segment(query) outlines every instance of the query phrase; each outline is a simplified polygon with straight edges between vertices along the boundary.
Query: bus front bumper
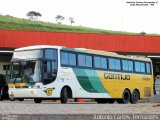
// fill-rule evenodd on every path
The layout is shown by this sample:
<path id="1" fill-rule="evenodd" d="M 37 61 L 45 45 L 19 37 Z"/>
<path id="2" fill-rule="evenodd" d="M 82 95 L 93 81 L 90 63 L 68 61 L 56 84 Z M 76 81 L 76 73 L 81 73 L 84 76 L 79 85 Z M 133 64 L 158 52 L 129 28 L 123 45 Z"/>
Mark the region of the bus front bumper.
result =
<path id="1" fill-rule="evenodd" d="M 42 92 L 42 89 L 33 89 L 35 88 L 31 89 L 27 89 L 21 88 L 23 89 L 20 88 L 18 89 L 9 89 L 9 97 L 12 98 L 38 98 L 42 97 L 42 93 L 41 95 Z"/>

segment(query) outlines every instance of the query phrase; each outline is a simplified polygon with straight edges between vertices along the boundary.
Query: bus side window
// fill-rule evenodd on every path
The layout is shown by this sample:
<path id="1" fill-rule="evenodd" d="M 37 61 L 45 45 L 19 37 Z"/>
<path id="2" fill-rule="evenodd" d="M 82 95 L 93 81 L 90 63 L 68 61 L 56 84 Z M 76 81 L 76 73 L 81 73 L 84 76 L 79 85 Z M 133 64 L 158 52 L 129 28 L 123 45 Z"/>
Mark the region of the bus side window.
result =
<path id="1" fill-rule="evenodd" d="M 146 63 L 146 71 L 149 75 L 151 72 L 151 68 L 150 63 Z"/>
<path id="2" fill-rule="evenodd" d="M 109 58 L 109 69 L 114 70 L 121 70 L 121 66 L 120 59 L 113 58 Z"/>

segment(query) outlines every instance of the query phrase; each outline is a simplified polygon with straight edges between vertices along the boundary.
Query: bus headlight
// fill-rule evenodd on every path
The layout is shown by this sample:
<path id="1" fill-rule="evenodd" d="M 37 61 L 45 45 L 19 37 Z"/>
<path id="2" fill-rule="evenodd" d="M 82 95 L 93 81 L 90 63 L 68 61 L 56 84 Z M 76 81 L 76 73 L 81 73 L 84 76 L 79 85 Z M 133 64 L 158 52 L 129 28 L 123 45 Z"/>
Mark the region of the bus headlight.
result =
<path id="1" fill-rule="evenodd" d="M 31 94 L 36 94 L 38 92 L 35 91 L 31 91 Z"/>

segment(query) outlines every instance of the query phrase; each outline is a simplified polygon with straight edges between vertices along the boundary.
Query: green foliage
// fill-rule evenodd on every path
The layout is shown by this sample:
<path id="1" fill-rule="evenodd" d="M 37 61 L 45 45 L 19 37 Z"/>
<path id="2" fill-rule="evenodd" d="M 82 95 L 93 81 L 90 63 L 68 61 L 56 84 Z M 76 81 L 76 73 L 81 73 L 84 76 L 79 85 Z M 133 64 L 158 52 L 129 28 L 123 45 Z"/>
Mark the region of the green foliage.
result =
<path id="1" fill-rule="evenodd" d="M 62 32 L 69 32 L 86 33 L 91 33 L 108 34 L 125 34 L 136 35 L 136 33 L 123 32 L 119 31 L 115 31 L 99 29 L 90 28 L 86 27 L 78 26 L 74 26 L 59 24 L 46 22 L 30 20 L 26 19 L 22 19 L 13 17 L 8 15 L 6 16 L 4 16 L 0 15 L 0 29 L 4 29 L 19 30 L 28 30 L 45 31 Z"/>
<path id="2" fill-rule="evenodd" d="M 37 20 L 37 18 L 42 16 L 39 12 L 31 11 L 29 12 L 25 15 L 28 15 L 26 16 L 33 20 Z"/>

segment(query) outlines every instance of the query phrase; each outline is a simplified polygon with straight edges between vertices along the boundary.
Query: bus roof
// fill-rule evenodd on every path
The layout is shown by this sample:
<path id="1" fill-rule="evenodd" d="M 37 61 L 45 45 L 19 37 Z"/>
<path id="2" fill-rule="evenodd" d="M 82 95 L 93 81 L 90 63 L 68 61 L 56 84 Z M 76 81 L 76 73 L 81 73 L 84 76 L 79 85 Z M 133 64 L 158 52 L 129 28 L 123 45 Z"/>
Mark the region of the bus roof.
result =
<path id="1" fill-rule="evenodd" d="M 95 50 L 83 48 L 68 48 L 63 46 L 59 46 L 43 45 L 37 45 L 35 46 L 31 46 L 19 48 L 14 50 L 15 51 L 19 51 L 28 50 L 37 49 L 52 48 L 61 49 L 65 50 L 74 51 L 86 53 L 98 55 L 102 55 L 106 56 L 115 57 L 129 59 L 138 60 L 147 61 L 151 61 L 151 59 L 146 57 L 136 56 L 130 56 L 120 55 L 114 52 L 103 51 L 99 50 Z"/>
<path id="2" fill-rule="evenodd" d="M 38 49 L 51 48 L 59 48 L 60 49 L 64 47 L 62 46 L 58 46 L 44 45 L 38 45 L 34 46 L 29 46 L 15 49 L 14 51 L 18 51 L 29 50 Z"/>

